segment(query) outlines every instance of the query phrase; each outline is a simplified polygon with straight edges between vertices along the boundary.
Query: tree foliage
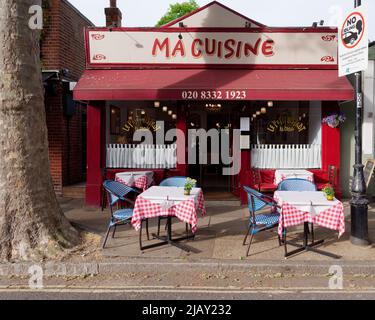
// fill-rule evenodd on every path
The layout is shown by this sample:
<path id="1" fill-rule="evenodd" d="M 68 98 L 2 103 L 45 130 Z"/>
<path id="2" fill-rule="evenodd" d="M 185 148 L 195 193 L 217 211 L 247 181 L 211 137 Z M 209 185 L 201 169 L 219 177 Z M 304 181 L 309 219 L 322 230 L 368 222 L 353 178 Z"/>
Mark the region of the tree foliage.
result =
<path id="1" fill-rule="evenodd" d="M 198 9 L 199 7 L 195 0 L 191 0 L 180 3 L 171 4 L 168 11 L 159 21 L 156 26 L 159 27 L 179 18 L 189 13 Z"/>

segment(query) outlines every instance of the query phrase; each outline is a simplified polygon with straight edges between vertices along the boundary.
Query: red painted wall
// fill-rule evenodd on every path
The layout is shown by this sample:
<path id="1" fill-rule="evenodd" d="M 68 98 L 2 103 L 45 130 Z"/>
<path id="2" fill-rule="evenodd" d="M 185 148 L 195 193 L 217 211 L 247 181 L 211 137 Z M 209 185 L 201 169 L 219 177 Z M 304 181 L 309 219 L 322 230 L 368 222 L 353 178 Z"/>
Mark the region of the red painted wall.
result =
<path id="1" fill-rule="evenodd" d="M 102 172 L 102 165 L 103 161 L 102 156 L 103 152 L 102 151 L 105 146 L 105 141 L 102 136 L 103 124 L 102 116 L 104 112 L 105 106 L 104 102 L 99 102 L 95 103 L 90 103 L 87 107 L 87 172 L 86 195 L 86 204 L 89 205 L 96 206 L 100 205 L 101 191 L 102 179 L 103 181 Z"/>

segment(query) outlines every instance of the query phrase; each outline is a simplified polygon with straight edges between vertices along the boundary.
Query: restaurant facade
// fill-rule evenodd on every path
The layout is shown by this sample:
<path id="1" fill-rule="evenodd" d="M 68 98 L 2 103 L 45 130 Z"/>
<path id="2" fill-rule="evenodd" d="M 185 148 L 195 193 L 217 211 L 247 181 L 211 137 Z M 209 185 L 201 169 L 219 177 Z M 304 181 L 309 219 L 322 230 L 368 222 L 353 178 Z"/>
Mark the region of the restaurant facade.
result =
<path id="1" fill-rule="evenodd" d="M 354 91 L 347 79 L 338 77 L 337 52 L 337 29 L 328 27 L 305 27 L 281 28 L 267 27 L 215 1 L 192 13 L 160 28 L 122 28 L 118 22 L 103 28 L 87 28 L 85 40 L 86 52 L 86 69 L 74 90 L 74 99 L 87 103 L 87 170 L 86 201 L 87 205 L 99 205 L 102 197 L 101 186 L 103 181 L 122 171 L 143 170 L 153 171 L 156 184 L 167 176 L 187 176 L 197 179 L 199 186 L 211 192 L 230 192 L 245 203 L 247 199 L 242 187 L 253 183 L 252 170 L 259 170 L 264 183 L 273 184 L 275 169 L 307 169 L 313 172 L 316 182 L 328 182 L 328 166 L 335 166 L 338 171 L 335 182 L 337 195 L 340 193 L 340 126 L 330 126 L 323 120 L 329 116 L 340 114 L 340 103 L 353 100 Z M 225 136 L 220 135 L 220 147 L 214 151 L 211 144 L 189 138 L 189 133 L 200 129 L 209 132 L 216 130 Z M 230 142 L 228 156 L 240 161 L 240 168 L 229 175 L 223 174 L 225 168 L 234 167 L 223 158 L 223 142 L 227 137 Z M 154 140 L 141 146 L 134 136 L 135 131 L 148 129 Z M 175 139 L 158 139 L 160 132 L 175 131 Z M 188 154 L 193 144 L 197 148 L 196 161 Z M 149 161 L 134 161 L 137 152 Z M 207 161 L 200 156 L 205 152 L 207 146 Z M 236 143 L 236 131 L 239 135 Z"/>

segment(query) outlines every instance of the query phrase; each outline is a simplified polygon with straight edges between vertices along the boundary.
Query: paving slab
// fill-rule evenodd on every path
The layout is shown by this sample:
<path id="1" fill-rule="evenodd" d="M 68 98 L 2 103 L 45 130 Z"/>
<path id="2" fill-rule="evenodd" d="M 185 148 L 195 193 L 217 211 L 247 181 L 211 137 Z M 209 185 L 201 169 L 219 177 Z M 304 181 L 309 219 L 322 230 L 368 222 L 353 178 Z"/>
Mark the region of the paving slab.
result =
<path id="1" fill-rule="evenodd" d="M 203 259 L 212 259 L 221 261 L 244 260 L 252 262 L 263 261 L 269 261 L 269 263 L 278 263 L 284 261 L 284 248 L 279 246 L 277 234 L 273 232 L 262 232 L 255 236 L 251 249 L 249 257 L 245 257 L 247 246 L 242 245 L 248 223 L 249 212 L 247 207 L 219 206 L 211 206 L 207 204 L 207 217 L 198 217 L 198 231 L 194 241 L 184 241 L 183 244 L 191 248 L 191 252 L 187 253 L 180 249 L 169 245 L 157 248 L 140 251 L 139 246 L 138 233 L 130 226 L 119 227 L 114 239 L 110 238 L 107 247 L 103 250 L 97 248 L 104 262 L 107 259 L 121 259 L 125 261 L 132 258 L 138 258 L 153 259 L 157 258 L 174 259 L 188 259 L 196 261 Z M 339 240 L 336 232 L 315 226 L 315 238 L 326 240 L 319 249 L 341 256 L 341 259 L 337 260 L 312 252 L 304 252 L 289 258 L 288 261 L 304 262 L 315 261 L 326 261 L 330 263 L 340 262 L 375 261 L 375 249 L 372 245 L 365 248 L 354 246 L 350 243 L 350 207 L 348 202 L 344 202 L 346 217 L 346 232 Z M 76 199 L 62 199 L 61 205 L 65 214 L 71 222 L 85 230 L 96 233 L 102 237 L 105 233 L 107 225 L 110 215 L 108 208 L 102 212 L 99 208 L 89 208 L 84 206 L 83 202 Z M 375 239 L 375 204 L 369 206 L 369 237 Z M 302 243 L 302 227 L 288 228 L 288 239 Z M 173 228 L 175 235 L 185 235 L 185 224 L 174 219 Z M 156 232 L 157 219 L 150 219 L 150 233 Z M 157 240 L 147 240 L 145 233 L 143 237 L 144 245 L 153 243 Z M 288 251 L 294 248 L 288 246 Z M 162 224 L 162 233 L 165 231 Z"/>

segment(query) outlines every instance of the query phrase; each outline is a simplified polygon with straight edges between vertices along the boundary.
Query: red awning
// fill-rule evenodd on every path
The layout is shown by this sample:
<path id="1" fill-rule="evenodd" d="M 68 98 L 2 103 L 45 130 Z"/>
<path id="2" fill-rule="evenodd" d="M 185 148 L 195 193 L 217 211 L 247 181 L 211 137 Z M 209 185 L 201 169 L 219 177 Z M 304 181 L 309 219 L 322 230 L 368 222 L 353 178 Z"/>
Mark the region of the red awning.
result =
<path id="1" fill-rule="evenodd" d="M 346 78 L 339 78 L 337 70 L 228 70 L 208 69 L 204 70 L 194 69 L 166 70 L 86 70 L 74 90 L 74 96 L 75 100 L 198 100 L 321 100 L 353 100 L 354 92 L 353 88 Z"/>

